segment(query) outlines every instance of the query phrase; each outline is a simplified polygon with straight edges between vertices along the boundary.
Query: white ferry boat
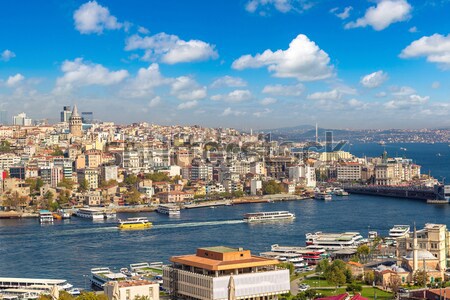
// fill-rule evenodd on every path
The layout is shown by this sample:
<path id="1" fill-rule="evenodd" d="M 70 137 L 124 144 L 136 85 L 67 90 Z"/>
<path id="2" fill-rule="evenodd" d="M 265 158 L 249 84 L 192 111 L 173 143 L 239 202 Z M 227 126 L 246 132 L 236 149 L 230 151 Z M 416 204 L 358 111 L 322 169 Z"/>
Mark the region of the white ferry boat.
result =
<path id="1" fill-rule="evenodd" d="M 65 280 L 61 279 L 45 279 L 23 278 L 18 278 L 0 277 L 0 289 L 15 288 L 28 288 L 32 286 L 47 286 L 52 287 L 56 285 L 60 290 L 69 290 L 74 287 Z"/>
<path id="2" fill-rule="evenodd" d="M 77 217 L 90 219 L 95 220 L 103 220 L 104 218 L 104 213 L 102 210 L 93 208 L 81 208 L 77 210 L 76 215 Z"/>
<path id="3" fill-rule="evenodd" d="M 40 210 L 39 215 L 39 219 L 40 223 L 53 223 L 54 217 L 53 219 L 53 215 L 50 211 L 46 210 Z"/>
<path id="4" fill-rule="evenodd" d="M 103 285 L 109 281 L 125 280 L 128 277 L 124 274 L 119 272 L 120 273 L 115 273 L 110 270 L 110 268 L 106 267 L 101 267 L 99 268 L 95 268 L 91 269 L 91 274 L 90 278 L 89 278 L 93 287 L 99 289 L 103 290 Z"/>
<path id="5" fill-rule="evenodd" d="M 171 216 L 180 216 L 180 207 L 176 205 L 166 205 L 162 204 L 158 206 L 157 211 L 157 212 Z"/>
<path id="6" fill-rule="evenodd" d="M 314 197 L 315 199 L 322 200 L 332 200 L 332 195 L 325 192 L 315 192 Z"/>
<path id="7" fill-rule="evenodd" d="M 290 220 L 294 220 L 296 215 L 287 211 L 274 211 L 272 212 L 266 212 L 248 213 L 244 215 L 244 221 L 251 223 L 252 222 L 262 222 L 273 221 Z"/>
<path id="8" fill-rule="evenodd" d="M 406 236 L 410 231 L 410 226 L 408 225 L 394 225 L 394 227 L 389 230 L 389 237 L 394 239 L 397 238 Z"/>
<path id="9" fill-rule="evenodd" d="M 318 232 L 314 233 L 306 233 L 306 243 L 309 247 L 311 245 L 318 246 L 328 251 L 331 250 L 338 250 L 346 248 L 356 248 L 365 241 L 360 233 L 356 232 L 332 233 L 327 233 Z"/>

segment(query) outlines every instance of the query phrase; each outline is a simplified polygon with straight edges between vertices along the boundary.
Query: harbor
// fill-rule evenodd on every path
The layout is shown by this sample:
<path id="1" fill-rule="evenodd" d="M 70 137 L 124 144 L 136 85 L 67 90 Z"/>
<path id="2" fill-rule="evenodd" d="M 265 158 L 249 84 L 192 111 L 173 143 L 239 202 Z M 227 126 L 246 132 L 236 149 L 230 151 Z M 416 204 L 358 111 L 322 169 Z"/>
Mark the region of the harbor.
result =
<path id="1" fill-rule="evenodd" d="M 412 226 L 414 221 L 420 226 L 429 222 L 440 223 L 450 219 L 450 206 L 432 206 L 419 201 L 409 201 L 399 198 L 390 198 L 352 194 L 347 197 L 336 197 L 331 201 L 320 201 L 316 200 L 267 202 L 244 205 L 220 206 L 215 209 L 203 208 L 182 211 L 180 218 L 170 218 L 166 215 L 154 213 L 117 214 L 117 218 L 147 217 L 154 227 L 144 230 L 117 230 L 117 220 L 105 219 L 94 221 L 82 218 L 74 218 L 56 221 L 52 224 L 41 224 L 35 219 L 0 219 L 0 277 L 25 277 L 44 278 L 64 278 L 77 287 L 84 287 L 84 275 L 88 275 L 93 267 L 109 266 L 113 270 L 117 271 L 124 266 L 141 261 L 162 261 L 166 263 L 169 256 L 183 254 L 187 248 L 223 244 L 247 247 L 258 253 L 270 251 L 270 245 L 306 245 L 305 233 L 318 232 L 338 232 L 355 231 L 366 237 L 369 231 L 376 231 L 381 235 L 387 236 L 391 228 L 397 224 L 408 224 Z M 242 220 L 244 214 L 262 211 L 287 211 L 295 213 L 296 219 L 288 222 L 246 223 Z M 380 206 L 389 208 L 380 212 Z M 18 247 L 26 241 L 26 247 Z"/>

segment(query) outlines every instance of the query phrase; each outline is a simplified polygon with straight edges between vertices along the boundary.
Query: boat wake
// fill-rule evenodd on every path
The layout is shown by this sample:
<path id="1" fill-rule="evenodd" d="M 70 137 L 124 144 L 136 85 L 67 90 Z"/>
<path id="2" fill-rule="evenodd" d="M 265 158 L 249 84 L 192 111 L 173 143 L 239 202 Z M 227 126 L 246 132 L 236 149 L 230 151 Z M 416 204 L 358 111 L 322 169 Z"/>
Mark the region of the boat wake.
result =
<path id="1" fill-rule="evenodd" d="M 159 225 L 155 225 L 151 228 L 156 229 L 164 229 L 175 228 L 194 227 L 209 226 L 220 225 L 235 224 L 244 223 L 244 221 L 242 220 L 225 220 L 221 221 L 211 221 L 199 222 L 183 223 L 163 224 Z"/>

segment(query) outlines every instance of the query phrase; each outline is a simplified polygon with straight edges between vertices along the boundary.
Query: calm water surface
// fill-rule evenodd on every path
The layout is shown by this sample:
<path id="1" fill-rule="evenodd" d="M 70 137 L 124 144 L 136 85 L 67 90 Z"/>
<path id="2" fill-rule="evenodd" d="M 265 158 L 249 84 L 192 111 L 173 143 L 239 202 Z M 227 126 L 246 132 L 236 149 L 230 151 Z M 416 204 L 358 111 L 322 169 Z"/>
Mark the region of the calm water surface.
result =
<path id="1" fill-rule="evenodd" d="M 315 231 L 336 232 L 349 230 L 361 232 L 365 237 L 369 228 L 385 235 L 394 224 L 411 224 L 415 221 L 419 227 L 429 222 L 450 224 L 450 206 L 435 206 L 419 201 L 371 196 L 351 195 L 350 197 L 336 198 L 329 202 L 310 200 L 241 205 L 225 207 L 183 210 L 180 218 L 175 219 L 155 213 L 146 213 L 121 215 L 117 217 L 146 216 L 154 223 L 153 229 L 138 231 L 118 231 L 114 220 L 98 222 L 75 218 L 65 221 L 57 221 L 52 225 L 40 225 L 37 219 L 9 220 L 0 220 L 0 277 L 19 277 L 63 278 L 80 287 L 84 286 L 84 275 L 88 274 L 92 267 L 107 266 L 117 270 L 122 267 L 127 267 L 130 263 L 160 261 L 167 262 L 170 256 L 195 252 L 196 247 L 219 245 L 226 245 L 251 249 L 255 253 L 269 250 L 271 244 L 296 245 L 304 245 L 306 233 Z M 446 144 L 422 145 L 422 144 L 395 145 L 396 148 L 407 147 L 406 155 L 423 166 L 423 173 L 430 167 L 432 175 L 450 178 L 450 148 Z M 249 224 L 241 222 L 243 213 L 271 210 L 288 210 L 296 213 L 297 219 L 291 222 L 264 224 Z M 383 147 L 370 145 L 355 145 L 351 151 L 358 155 L 377 155 Z M 394 149 L 385 146 L 388 152 L 396 151 L 393 145 L 388 145 Z"/>

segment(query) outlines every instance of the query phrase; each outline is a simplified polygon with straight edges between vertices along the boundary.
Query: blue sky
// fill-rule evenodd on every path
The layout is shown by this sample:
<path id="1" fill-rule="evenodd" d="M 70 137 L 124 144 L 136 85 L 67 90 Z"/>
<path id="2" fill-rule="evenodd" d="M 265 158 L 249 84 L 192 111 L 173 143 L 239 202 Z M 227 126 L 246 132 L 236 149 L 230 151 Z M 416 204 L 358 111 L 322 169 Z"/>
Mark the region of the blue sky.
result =
<path id="1" fill-rule="evenodd" d="M 413 128 L 450 126 L 450 89 L 448 84 L 450 68 L 450 1 L 441 0 L 427 1 L 397 0 L 361 1 L 293 0 L 179 1 L 175 0 L 155 1 L 134 0 L 120 1 L 34 1 L 16 0 L 2 6 L 0 14 L 0 105 L 11 116 L 23 111 L 35 119 L 46 118 L 55 123 L 63 105 L 78 104 L 80 111 L 93 111 L 97 119 L 122 123 L 144 121 L 162 124 L 198 124 L 208 126 L 228 126 L 242 128 L 271 128 L 319 123 L 322 127 L 345 128 Z"/>

